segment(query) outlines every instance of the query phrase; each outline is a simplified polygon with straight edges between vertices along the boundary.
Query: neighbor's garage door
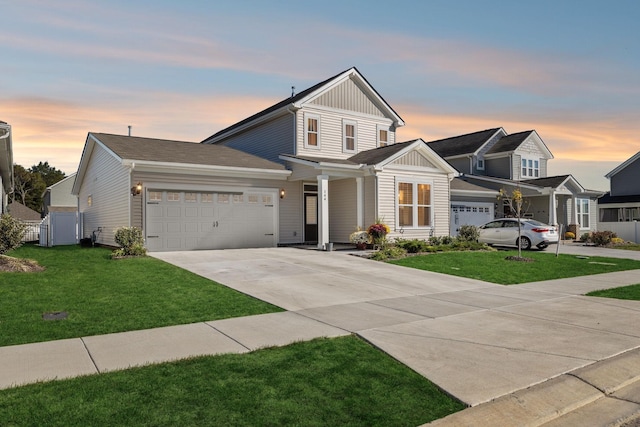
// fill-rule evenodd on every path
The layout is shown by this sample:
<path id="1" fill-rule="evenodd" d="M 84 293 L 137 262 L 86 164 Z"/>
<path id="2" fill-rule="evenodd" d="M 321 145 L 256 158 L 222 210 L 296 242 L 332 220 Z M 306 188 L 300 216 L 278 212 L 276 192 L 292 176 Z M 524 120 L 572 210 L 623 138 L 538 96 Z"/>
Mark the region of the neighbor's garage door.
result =
<path id="1" fill-rule="evenodd" d="M 276 226 L 277 216 L 275 210 L 276 190 L 258 191 L 217 192 L 148 190 L 146 194 L 146 244 L 149 251 L 170 251 L 262 247 L 271 247 L 277 245 Z"/>
<path id="2" fill-rule="evenodd" d="M 480 226 L 494 219 L 494 203 L 470 202 L 452 202 L 451 209 L 451 217 L 450 236 L 457 236 L 459 227 L 463 225 L 471 225 Z"/>

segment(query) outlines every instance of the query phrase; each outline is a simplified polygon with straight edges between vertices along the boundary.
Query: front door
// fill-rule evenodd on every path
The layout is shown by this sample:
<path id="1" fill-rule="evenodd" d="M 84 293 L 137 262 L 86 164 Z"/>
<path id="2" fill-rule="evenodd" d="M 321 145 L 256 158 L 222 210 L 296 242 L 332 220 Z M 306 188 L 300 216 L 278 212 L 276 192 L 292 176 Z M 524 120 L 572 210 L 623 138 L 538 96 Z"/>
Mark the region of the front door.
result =
<path id="1" fill-rule="evenodd" d="M 317 243 L 318 239 L 318 197 L 317 193 L 304 193 L 304 214 L 305 232 L 304 239 L 306 243 Z"/>

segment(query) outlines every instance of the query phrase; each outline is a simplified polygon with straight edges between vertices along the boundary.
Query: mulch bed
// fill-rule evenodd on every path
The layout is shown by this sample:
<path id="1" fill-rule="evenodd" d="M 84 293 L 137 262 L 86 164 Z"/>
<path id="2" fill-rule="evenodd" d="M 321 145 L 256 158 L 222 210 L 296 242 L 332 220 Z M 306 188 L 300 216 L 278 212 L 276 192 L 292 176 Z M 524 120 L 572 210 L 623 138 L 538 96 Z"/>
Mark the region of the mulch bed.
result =
<path id="1" fill-rule="evenodd" d="M 3 255 L 0 255 L 0 272 L 40 272 L 45 270 L 45 268 L 39 265 L 36 260 L 25 259 L 21 259 L 7 256 Z"/>

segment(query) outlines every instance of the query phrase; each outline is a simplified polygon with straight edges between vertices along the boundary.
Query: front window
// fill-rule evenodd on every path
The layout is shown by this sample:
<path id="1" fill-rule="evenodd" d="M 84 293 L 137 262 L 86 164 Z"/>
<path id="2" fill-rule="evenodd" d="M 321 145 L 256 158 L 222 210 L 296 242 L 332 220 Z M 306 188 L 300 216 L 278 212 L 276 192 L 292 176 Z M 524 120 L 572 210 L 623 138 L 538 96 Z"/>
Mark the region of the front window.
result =
<path id="1" fill-rule="evenodd" d="M 305 147 L 312 148 L 319 148 L 320 142 L 320 131 L 319 127 L 320 123 L 320 118 L 316 115 L 305 114 Z"/>
<path id="2" fill-rule="evenodd" d="M 539 159 L 533 159 L 521 158 L 521 177 L 524 178 L 528 177 L 531 178 L 537 178 L 540 176 L 539 169 Z"/>
<path id="3" fill-rule="evenodd" d="M 388 145 L 389 143 L 389 133 L 388 129 L 379 127 L 378 130 L 378 147 L 384 147 Z"/>
<path id="4" fill-rule="evenodd" d="M 397 223 L 400 228 L 415 228 L 428 227 L 432 225 L 432 187 L 431 183 L 417 182 L 399 182 L 397 187 L 398 207 L 398 219 Z"/>
<path id="5" fill-rule="evenodd" d="M 589 213 L 589 199 L 577 199 L 576 204 L 577 202 L 577 209 L 578 221 L 581 229 L 586 229 L 590 228 Z"/>
<path id="6" fill-rule="evenodd" d="M 343 152 L 355 152 L 357 145 L 357 130 L 356 123 L 352 121 L 348 121 L 344 120 L 343 123 Z"/>

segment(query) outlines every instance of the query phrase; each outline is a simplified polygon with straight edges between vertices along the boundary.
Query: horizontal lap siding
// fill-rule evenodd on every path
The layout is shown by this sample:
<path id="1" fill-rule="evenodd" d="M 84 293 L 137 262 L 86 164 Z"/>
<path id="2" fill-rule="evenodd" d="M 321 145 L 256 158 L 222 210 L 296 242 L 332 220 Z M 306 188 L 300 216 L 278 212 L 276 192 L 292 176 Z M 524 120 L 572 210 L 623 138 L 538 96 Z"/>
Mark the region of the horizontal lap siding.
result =
<path id="1" fill-rule="evenodd" d="M 223 140 L 220 144 L 270 160 L 275 162 L 282 163 L 278 156 L 282 154 L 293 154 L 294 144 L 294 121 L 293 114 L 287 114 L 262 125 L 235 135 L 229 139 Z"/>
<path id="2" fill-rule="evenodd" d="M 305 148 L 304 129 L 305 114 L 301 111 L 297 114 L 298 149 L 297 154 L 305 156 L 328 157 L 339 159 L 345 159 L 354 155 L 354 152 L 343 153 L 342 127 L 344 119 L 357 122 L 357 152 L 373 149 L 377 147 L 377 125 L 389 126 L 388 123 L 365 118 L 358 116 L 351 116 L 346 112 L 332 112 L 324 110 L 317 110 L 305 109 L 306 112 L 320 117 L 320 134 L 320 149 L 310 148 Z M 395 141 L 395 136 L 390 130 L 389 135 L 390 142 Z"/>
<path id="3" fill-rule="evenodd" d="M 103 232 L 97 234 L 97 243 L 115 246 L 114 233 L 117 228 L 130 225 L 131 220 L 129 206 L 131 195 L 130 190 L 129 169 L 121 165 L 120 161 L 105 151 L 100 145 L 96 144 L 88 164 L 82 186 L 79 192 L 79 200 L 80 210 L 83 214 L 83 237 L 91 237 L 91 232 L 101 227 Z M 88 198 L 91 194 L 92 202 L 91 206 L 88 205 Z"/>
<path id="4" fill-rule="evenodd" d="M 385 171 L 379 175 L 379 201 L 380 211 L 379 215 L 383 218 L 385 223 L 393 230 L 389 237 L 394 238 L 400 237 L 425 239 L 429 237 L 431 232 L 429 229 L 405 229 L 402 235 L 397 227 L 396 214 L 396 177 L 401 180 L 404 178 L 413 178 L 432 182 L 432 195 L 434 215 L 434 235 L 439 236 L 449 235 L 450 202 L 449 195 L 449 181 L 446 174 L 428 173 L 422 173 L 418 174 L 404 171 Z"/>
<path id="5" fill-rule="evenodd" d="M 349 242 L 349 235 L 357 229 L 357 191 L 355 179 L 344 179 L 329 182 L 329 216 L 330 220 L 329 227 L 330 234 L 328 239 L 332 242 Z"/>

